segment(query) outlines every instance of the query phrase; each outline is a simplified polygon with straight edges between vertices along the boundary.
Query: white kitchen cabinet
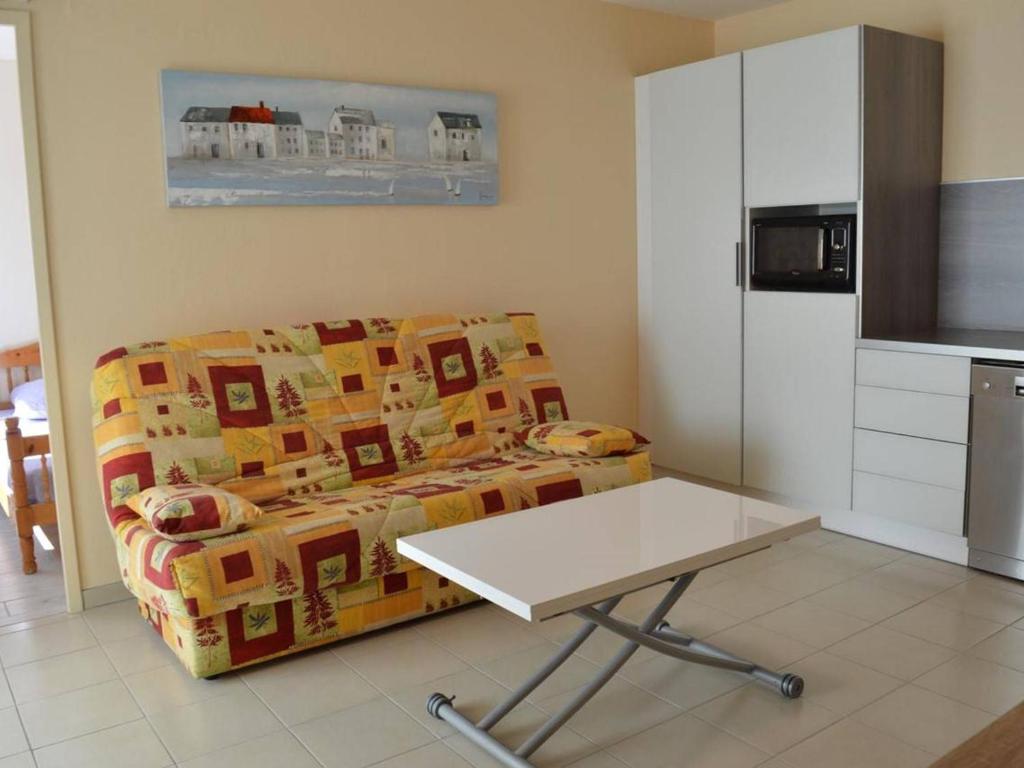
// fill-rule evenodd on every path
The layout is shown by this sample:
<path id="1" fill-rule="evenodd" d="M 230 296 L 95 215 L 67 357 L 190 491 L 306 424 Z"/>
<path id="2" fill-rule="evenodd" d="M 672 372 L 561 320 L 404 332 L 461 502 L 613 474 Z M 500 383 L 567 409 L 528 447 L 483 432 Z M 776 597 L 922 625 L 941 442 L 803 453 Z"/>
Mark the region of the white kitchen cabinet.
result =
<path id="1" fill-rule="evenodd" d="M 856 427 L 957 443 L 966 443 L 968 438 L 970 399 L 965 397 L 875 387 L 858 384 L 856 388 Z"/>
<path id="2" fill-rule="evenodd" d="M 867 349 L 857 349 L 857 384 L 935 394 L 969 397 L 970 393 L 971 362 L 970 358 L 941 355 Z"/>
<path id="3" fill-rule="evenodd" d="M 746 294 L 744 348 L 744 485 L 782 494 L 826 508 L 850 510 L 852 501 L 853 404 L 856 307 L 854 295 L 752 291 Z"/>
<path id="4" fill-rule="evenodd" d="M 739 53 L 652 74 L 637 79 L 639 344 L 640 430 L 652 440 L 653 459 L 659 466 L 735 484 L 741 481 L 742 293 L 737 248 L 742 232 L 741 108 L 740 57 Z"/>
<path id="5" fill-rule="evenodd" d="M 860 27 L 850 27 L 748 50 L 743 53 L 744 152 L 745 204 L 751 207 L 851 202 L 860 199 L 861 154 Z"/>
<path id="6" fill-rule="evenodd" d="M 970 358 L 892 351 L 861 349 L 857 351 L 853 513 L 834 526 L 846 532 L 959 563 L 966 563 L 967 551 L 964 529 L 967 475 L 970 369 Z"/>
<path id="7" fill-rule="evenodd" d="M 898 524 L 884 526 L 891 531 L 902 525 L 906 539 L 888 539 L 889 543 L 906 548 L 919 549 L 921 541 L 931 537 L 915 535 L 916 530 L 948 535 L 950 541 L 963 537 L 965 491 L 904 480 L 855 470 L 853 491 L 855 511 L 861 515 L 861 524 L 872 518 Z M 862 533 L 870 529 L 865 528 L 851 533 Z M 941 556 L 939 551 L 927 553 Z"/>
<path id="8" fill-rule="evenodd" d="M 963 492 L 966 488 L 967 445 L 860 429 L 855 429 L 854 454 L 854 469 L 906 480 L 947 487 Z"/>

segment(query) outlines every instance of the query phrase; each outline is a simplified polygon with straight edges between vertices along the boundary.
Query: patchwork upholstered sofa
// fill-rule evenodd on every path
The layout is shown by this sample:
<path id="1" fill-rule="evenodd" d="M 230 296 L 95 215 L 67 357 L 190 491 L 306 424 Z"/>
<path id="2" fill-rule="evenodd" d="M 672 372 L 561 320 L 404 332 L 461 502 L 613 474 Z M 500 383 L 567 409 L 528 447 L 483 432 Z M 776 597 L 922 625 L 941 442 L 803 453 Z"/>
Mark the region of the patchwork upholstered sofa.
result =
<path id="1" fill-rule="evenodd" d="M 406 319 L 373 318 L 250 331 L 220 332 L 118 348 L 98 359 L 93 382 L 94 433 L 102 492 L 124 583 L 138 599 L 141 612 L 194 676 L 206 677 L 474 600 L 473 594 L 399 556 L 394 543 L 399 536 L 649 480 L 649 454 L 599 427 L 574 428 L 534 314 L 484 316 L 429 315 Z M 173 499 L 211 486 L 257 506 L 256 512 L 225 534 L 204 537 L 202 528 L 218 514 L 208 499 L 163 507 L 179 515 L 171 528 L 148 516 L 138 499 L 169 485 Z"/>

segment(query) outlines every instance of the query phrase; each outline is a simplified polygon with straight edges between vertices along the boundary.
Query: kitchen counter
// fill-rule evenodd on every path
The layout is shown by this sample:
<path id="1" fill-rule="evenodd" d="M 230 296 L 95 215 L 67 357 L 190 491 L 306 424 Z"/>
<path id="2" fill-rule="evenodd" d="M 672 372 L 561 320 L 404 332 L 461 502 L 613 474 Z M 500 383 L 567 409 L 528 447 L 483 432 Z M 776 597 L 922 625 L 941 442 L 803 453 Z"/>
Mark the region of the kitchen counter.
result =
<path id="1" fill-rule="evenodd" d="M 880 339 L 862 338 L 856 340 L 856 348 L 909 352 L 1012 361 L 1024 361 L 1024 332 L 946 328 L 940 328 L 931 332 Z"/>

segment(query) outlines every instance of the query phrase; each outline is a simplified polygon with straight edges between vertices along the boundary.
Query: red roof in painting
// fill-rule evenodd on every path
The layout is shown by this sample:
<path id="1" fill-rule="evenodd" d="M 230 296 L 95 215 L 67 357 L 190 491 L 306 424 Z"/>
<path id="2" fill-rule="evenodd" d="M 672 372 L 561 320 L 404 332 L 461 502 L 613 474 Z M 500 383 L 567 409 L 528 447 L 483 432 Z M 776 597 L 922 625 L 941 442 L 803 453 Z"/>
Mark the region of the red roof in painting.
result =
<path id="1" fill-rule="evenodd" d="M 235 105 L 231 107 L 228 120 L 232 122 L 261 123 L 274 124 L 274 118 L 273 111 L 265 106 L 262 100 L 258 106 L 239 106 Z"/>

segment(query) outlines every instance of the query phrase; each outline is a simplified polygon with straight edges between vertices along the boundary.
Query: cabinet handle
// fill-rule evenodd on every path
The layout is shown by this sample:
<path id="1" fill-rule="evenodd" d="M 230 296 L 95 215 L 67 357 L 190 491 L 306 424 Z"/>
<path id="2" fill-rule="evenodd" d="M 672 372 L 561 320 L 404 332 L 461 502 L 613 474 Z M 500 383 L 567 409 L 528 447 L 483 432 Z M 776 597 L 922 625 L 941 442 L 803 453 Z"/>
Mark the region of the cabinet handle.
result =
<path id="1" fill-rule="evenodd" d="M 735 267 L 736 272 L 735 273 L 736 286 L 742 288 L 744 283 L 743 277 L 743 261 L 742 242 L 735 242 L 735 258 L 736 262 Z"/>

